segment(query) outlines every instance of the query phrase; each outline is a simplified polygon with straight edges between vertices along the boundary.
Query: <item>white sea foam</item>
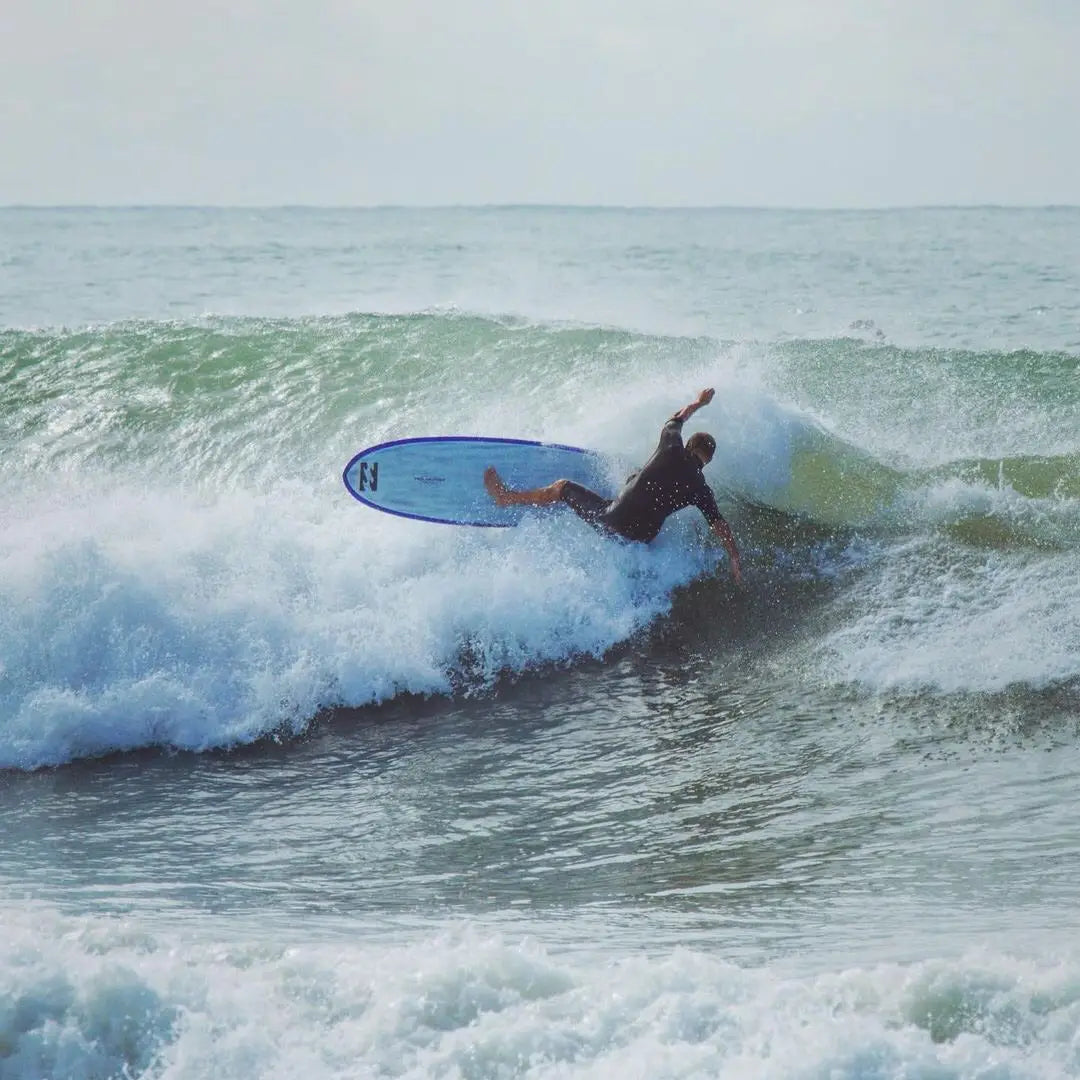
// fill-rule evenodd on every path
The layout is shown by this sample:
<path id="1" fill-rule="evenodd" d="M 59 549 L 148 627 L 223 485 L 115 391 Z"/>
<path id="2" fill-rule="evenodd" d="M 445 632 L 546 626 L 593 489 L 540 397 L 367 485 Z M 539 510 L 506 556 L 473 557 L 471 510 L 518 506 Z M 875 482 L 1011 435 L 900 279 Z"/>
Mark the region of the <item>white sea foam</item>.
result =
<path id="1" fill-rule="evenodd" d="M 716 554 L 672 540 L 647 550 L 609 543 L 576 519 L 535 519 L 512 531 L 460 530 L 400 521 L 318 493 L 230 493 L 205 501 L 180 491 L 138 492 L 124 487 L 79 493 L 62 507 L 29 507 L 22 525 L 5 531 L 0 556 L 4 597 L 0 609 L 0 766 L 28 767 L 154 743 L 197 749 L 249 740 L 284 726 L 303 727 L 324 705 L 366 705 L 401 693 L 444 693 L 462 685 L 489 685 L 502 673 L 603 653 L 667 609 L 671 589 L 714 563 Z"/>
<path id="2" fill-rule="evenodd" d="M 510 940 L 462 926 L 397 945 L 343 941 L 278 943 L 162 933 L 122 920 L 61 917 L 50 911 L 8 907 L 0 950 L 0 1070 L 6 1080 L 124 1076 L 184 1080 L 290 1077 L 642 1077 L 829 1078 L 833 1080 L 910 1077 L 1046 1080 L 1080 1075 L 1080 964 L 1074 956 L 1015 956 L 985 950 L 954 958 L 793 974 L 768 967 L 744 969 L 707 954 L 682 949 L 659 957 L 549 953 L 537 940 Z"/>

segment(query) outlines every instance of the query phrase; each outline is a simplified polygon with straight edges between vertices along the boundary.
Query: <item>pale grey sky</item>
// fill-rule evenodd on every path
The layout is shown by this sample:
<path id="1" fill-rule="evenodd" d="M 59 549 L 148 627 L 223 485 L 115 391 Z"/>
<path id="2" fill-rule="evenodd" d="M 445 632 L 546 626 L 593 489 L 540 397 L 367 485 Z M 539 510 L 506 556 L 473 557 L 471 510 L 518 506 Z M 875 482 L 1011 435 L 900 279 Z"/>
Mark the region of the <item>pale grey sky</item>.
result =
<path id="1" fill-rule="evenodd" d="M 940 203 L 1080 203 L 1080 0 L 430 0 L 5 0 L 0 7 L 0 203 L 398 204 L 559 203 L 681 205 L 859 206 Z"/>

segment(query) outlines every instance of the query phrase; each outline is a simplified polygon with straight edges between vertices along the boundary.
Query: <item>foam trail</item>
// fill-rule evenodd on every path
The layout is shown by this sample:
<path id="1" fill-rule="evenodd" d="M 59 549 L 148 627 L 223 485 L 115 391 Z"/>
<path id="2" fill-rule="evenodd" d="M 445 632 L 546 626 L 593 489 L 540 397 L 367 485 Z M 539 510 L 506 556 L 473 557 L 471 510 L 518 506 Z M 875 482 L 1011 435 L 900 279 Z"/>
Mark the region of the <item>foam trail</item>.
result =
<path id="1" fill-rule="evenodd" d="M 949 693 L 966 691 L 998 692 L 1019 684 L 1038 689 L 1075 682 L 1080 676 L 1080 557 L 1075 553 L 1054 558 L 1028 557 L 1020 567 L 1015 557 L 994 551 L 957 558 L 940 538 L 929 538 L 896 545 L 877 564 L 876 573 L 853 585 L 840 606 L 844 617 L 818 646 L 818 663 L 829 676 L 879 690 L 928 689 Z"/>

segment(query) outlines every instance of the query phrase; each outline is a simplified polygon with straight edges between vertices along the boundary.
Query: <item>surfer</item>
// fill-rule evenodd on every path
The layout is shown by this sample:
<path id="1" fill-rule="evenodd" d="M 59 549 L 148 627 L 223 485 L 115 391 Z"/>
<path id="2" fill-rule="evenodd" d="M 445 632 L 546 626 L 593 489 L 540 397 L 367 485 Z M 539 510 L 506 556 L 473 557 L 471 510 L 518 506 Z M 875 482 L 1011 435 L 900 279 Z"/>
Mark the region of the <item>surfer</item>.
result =
<path id="1" fill-rule="evenodd" d="M 692 434 L 683 444 L 682 427 L 687 419 L 713 399 L 714 389 L 701 390 L 697 399 L 674 414 L 663 427 L 658 447 L 643 467 L 629 477 L 623 489 L 612 501 L 568 479 L 559 479 L 544 487 L 520 491 L 509 489 L 492 466 L 484 471 L 484 486 L 497 505 L 546 506 L 561 502 L 569 506 L 578 516 L 598 528 L 628 540 L 648 543 L 656 537 L 664 521 L 671 514 L 692 504 L 700 509 L 714 534 L 727 550 L 735 583 L 742 584 L 739 554 L 730 527 L 719 511 L 713 494 L 701 473 L 715 453 L 715 439 L 705 432 Z"/>

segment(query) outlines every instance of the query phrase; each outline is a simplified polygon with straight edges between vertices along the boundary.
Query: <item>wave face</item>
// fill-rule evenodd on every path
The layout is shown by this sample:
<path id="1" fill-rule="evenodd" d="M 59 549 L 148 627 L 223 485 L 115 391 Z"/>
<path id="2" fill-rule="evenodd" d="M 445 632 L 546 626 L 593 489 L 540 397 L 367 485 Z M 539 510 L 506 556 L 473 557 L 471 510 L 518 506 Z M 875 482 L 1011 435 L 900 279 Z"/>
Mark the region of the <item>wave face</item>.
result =
<path id="1" fill-rule="evenodd" d="M 763 344 L 434 311 L 268 319 L 223 317 L 0 332 L 0 417 L 6 436 L 0 564 L 0 767 L 28 768 L 152 744 L 197 750 L 302 732 L 324 708 L 382 703 L 402 694 L 469 694 L 536 669 L 605 656 L 670 617 L 680 588 L 724 567 L 698 520 L 682 514 L 649 549 L 612 545 L 567 516 L 540 516 L 500 534 L 400 521 L 358 506 L 340 486 L 341 466 L 361 446 L 412 434 L 487 434 L 586 445 L 608 454 L 616 476 L 649 454 L 662 421 L 701 385 L 716 385 L 717 400 L 693 422 L 717 437 L 718 454 L 707 472 L 739 536 L 759 596 L 808 576 L 835 589 L 799 662 L 816 666 L 823 678 L 884 690 L 913 685 L 937 692 L 994 692 L 1015 684 L 1043 687 L 1080 679 L 1080 503 L 1077 359 L 1068 352 L 938 350 L 881 343 L 871 335 Z"/>

